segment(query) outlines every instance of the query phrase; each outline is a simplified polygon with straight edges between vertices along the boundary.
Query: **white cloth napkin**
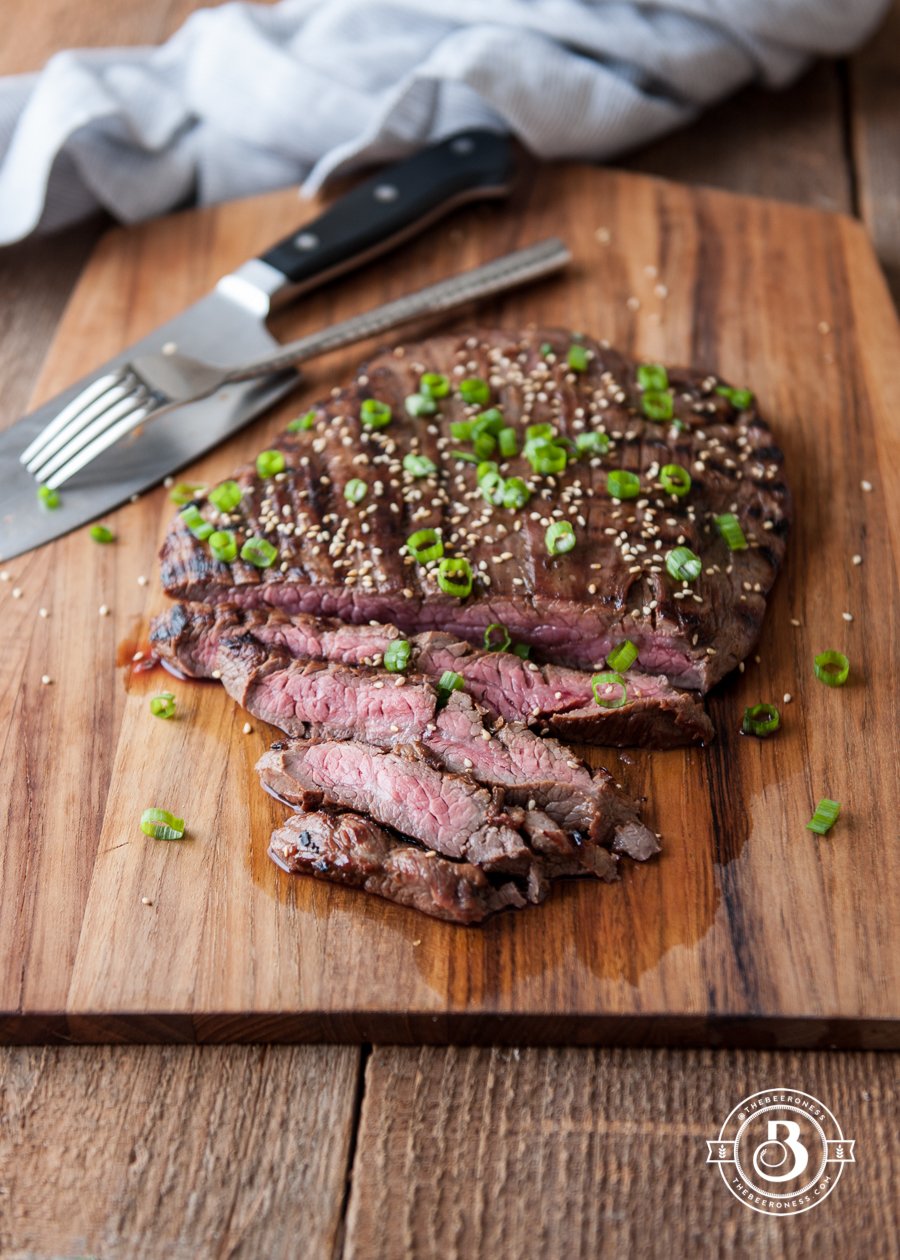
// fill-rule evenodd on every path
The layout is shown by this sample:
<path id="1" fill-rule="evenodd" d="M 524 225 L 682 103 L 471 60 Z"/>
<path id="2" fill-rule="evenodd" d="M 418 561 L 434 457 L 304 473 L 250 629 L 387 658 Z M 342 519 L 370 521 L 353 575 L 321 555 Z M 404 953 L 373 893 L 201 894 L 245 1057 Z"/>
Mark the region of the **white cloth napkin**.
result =
<path id="1" fill-rule="evenodd" d="M 753 79 L 777 88 L 796 76 L 813 56 L 845 53 L 873 29 L 891 0 L 534 0 L 284 0 L 273 7 L 238 3 L 196 12 L 163 47 L 71 51 L 54 55 L 41 73 L 0 79 L 0 245 L 71 223 L 101 206 L 128 223 L 195 201 L 207 203 L 305 181 L 306 192 L 354 165 L 397 158 L 465 126 L 484 125 L 512 131 L 540 157 L 606 158 L 683 125 L 705 107 Z"/>

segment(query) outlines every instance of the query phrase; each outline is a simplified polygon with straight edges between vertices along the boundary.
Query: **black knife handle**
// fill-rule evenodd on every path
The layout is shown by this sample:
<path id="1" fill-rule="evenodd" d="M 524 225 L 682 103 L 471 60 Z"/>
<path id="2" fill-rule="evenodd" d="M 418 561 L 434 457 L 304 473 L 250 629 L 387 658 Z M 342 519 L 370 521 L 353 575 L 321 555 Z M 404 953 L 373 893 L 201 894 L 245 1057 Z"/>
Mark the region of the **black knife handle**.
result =
<path id="1" fill-rule="evenodd" d="M 511 189 L 515 165 L 512 143 L 506 136 L 488 130 L 474 129 L 458 133 L 404 161 L 386 168 L 342 196 L 320 216 L 268 250 L 260 260 L 284 275 L 286 283 L 276 296 L 280 303 L 391 248 L 460 204 L 475 199 L 505 196 Z"/>

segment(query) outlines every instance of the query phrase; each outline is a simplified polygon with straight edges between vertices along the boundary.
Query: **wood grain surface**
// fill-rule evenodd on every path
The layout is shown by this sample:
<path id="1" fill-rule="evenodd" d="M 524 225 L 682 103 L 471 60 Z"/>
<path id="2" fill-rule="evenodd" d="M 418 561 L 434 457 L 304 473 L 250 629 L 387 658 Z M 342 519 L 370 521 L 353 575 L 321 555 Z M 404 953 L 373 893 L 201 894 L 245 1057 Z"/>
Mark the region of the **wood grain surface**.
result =
<path id="1" fill-rule="evenodd" d="M 153 559 L 172 511 L 162 488 L 116 514 L 117 545 L 99 549 L 81 532 L 11 564 L 0 597 L 6 649 L 0 669 L 5 740 L 0 779 L 11 817 L 24 820 L 1 857 L 0 948 L 13 962 L 0 979 L 0 1033 L 7 1039 L 271 1039 L 629 1041 L 884 1046 L 897 1034 L 890 896 L 898 857 L 888 838 L 898 810 L 889 732 L 897 727 L 890 663 L 896 658 L 897 438 L 891 423 L 900 340 L 887 291 L 861 228 L 847 218 L 572 165 L 541 170 L 514 208 L 478 207 L 406 249 L 403 268 L 373 267 L 282 317 L 279 332 L 300 332 L 555 230 L 567 238 L 577 258 L 571 276 L 517 295 L 487 312 L 500 323 L 539 319 L 588 329 L 644 356 L 700 364 L 754 387 L 784 446 L 798 513 L 788 566 L 776 589 L 756 663 L 710 698 L 720 740 L 708 751 L 606 754 L 601 759 L 647 802 L 647 818 L 666 838 L 665 856 L 609 888 L 570 883 L 538 911 L 502 917 L 478 931 L 461 930 L 350 892 L 284 876 L 265 857 L 266 839 L 284 811 L 258 790 L 252 768 L 272 730 L 240 734 L 245 717 L 217 687 L 178 684 L 179 719 L 167 724 L 150 718 L 146 698 L 169 681 L 150 674 L 129 680 L 112 666 L 118 649 L 144 644 L 149 615 L 162 606 Z M 167 219 L 105 237 L 72 298 L 39 385 L 41 398 L 192 300 L 220 274 L 315 210 L 285 193 Z M 289 415 L 346 375 L 360 351 L 322 359 L 295 400 L 189 471 L 192 478 L 214 482 L 260 448 Z M 778 738 L 762 744 L 735 735 L 745 704 L 794 695 Z M 157 844 L 142 837 L 136 819 L 148 803 L 185 814 L 192 838 L 182 844 Z M 837 693 L 812 679 L 811 656 L 825 646 L 846 649 L 855 663 L 852 685 Z M 846 813 L 830 839 L 817 841 L 804 828 L 818 797 L 844 800 Z"/>

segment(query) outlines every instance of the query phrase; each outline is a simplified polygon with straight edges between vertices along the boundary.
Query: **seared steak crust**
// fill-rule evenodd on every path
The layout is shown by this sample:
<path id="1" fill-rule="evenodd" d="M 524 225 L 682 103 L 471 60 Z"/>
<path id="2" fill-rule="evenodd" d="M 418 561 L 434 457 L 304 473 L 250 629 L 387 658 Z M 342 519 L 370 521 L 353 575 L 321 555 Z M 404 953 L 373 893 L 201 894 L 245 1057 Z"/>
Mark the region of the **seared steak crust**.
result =
<path id="1" fill-rule="evenodd" d="M 634 362 L 586 336 L 587 370 L 570 371 L 566 355 L 574 337 L 565 331 L 491 332 L 445 337 L 380 353 L 349 386 L 321 404 L 312 430 L 285 434 L 278 444 L 288 464 L 284 472 L 263 479 L 252 466 L 236 474 L 245 496 L 231 516 L 201 503 L 207 519 L 244 537 L 262 534 L 279 549 L 278 561 L 266 570 L 241 561 L 221 565 L 178 519 L 161 550 L 165 590 L 179 598 L 333 616 L 350 623 L 387 622 L 407 632 L 441 630 L 479 645 L 487 625 L 502 622 L 516 640 L 563 664 L 596 669 L 619 641 L 629 638 L 638 646 L 640 669 L 704 691 L 748 654 L 756 642 L 768 593 L 783 557 L 791 501 L 782 477 L 782 455 L 753 405 L 741 411 L 717 391 L 719 380 L 694 371 L 670 370 L 674 414 L 671 423 L 644 419 Z M 491 402 L 523 439 L 526 425 L 548 423 L 573 443 L 585 431 L 607 434 L 609 453 L 582 457 L 556 475 L 538 476 L 520 455 L 500 463 L 503 476 L 523 476 L 532 488 L 531 502 L 518 512 L 483 501 L 472 463 L 457 463 L 448 426 L 478 414 L 453 388 L 433 417 L 411 417 L 404 400 L 418 391 L 421 372 L 443 372 L 456 385 L 462 377 L 479 376 L 491 384 Z M 440 529 L 447 555 L 466 557 L 475 575 L 472 592 L 461 600 L 438 589 L 434 563 L 416 564 L 406 551 L 406 538 L 420 528 Z M 664 558 L 680 544 L 700 555 L 703 573 L 689 586 L 668 576 Z M 607 493 L 607 472 L 617 467 L 640 474 L 641 497 L 619 502 Z M 567 554 L 549 555 L 544 534 L 553 519 L 567 519 L 576 530 L 576 547 Z M 669 463 L 689 469 L 694 485 L 684 499 L 663 491 L 658 472 Z M 734 512 L 750 545 L 731 553 L 713 523 L 714 515 Z M 369 398 L 390 405 L 394 419 L 387 427 L 370 431 L 360 423 L 360 405 Z M 409 451 L 434 461 L 438 472 L 420 479 L 401 464 Z M 354 477 L 367 481 L 366 498 L 349 507 L 343 490 Z"/>

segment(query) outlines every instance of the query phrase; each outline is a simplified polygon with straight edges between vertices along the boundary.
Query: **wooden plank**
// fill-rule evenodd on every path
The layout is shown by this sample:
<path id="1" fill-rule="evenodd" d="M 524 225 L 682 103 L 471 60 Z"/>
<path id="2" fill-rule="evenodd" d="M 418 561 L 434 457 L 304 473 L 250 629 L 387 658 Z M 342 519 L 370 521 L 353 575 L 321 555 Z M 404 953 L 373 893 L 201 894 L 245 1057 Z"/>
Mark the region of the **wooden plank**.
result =
<path id="1" fill-rule="evenodd" d="M 896 1059 L 874 1055 L 650 1051 L 375 1049 L 369 1060 L 347 1220 L 344 1260 L 441 1255 L 447 1260 L 480 1256 L 644 1257 L 790 1255 L 804 1260 L 826 1255 L 888 1256 L 899 1229 L 891 1152 L 896 1148 L 898 1109 Z M 833 1111 L 846 1137 L 857 1139 L 857 1164 L 848 1166 L 830 1198 L 816 1209 L 787 1220 L 756 1213 L 734 1199 L 714 1168 L 706 1165 L 706 1138 L 714 1139 L 730 1110 L 753 1091 L 781 1087 L 808 1091 Z"/>
<path id="2" fill-rule="evenodd" d="M 900 4 L 895 1 L 885 24 L 861 52 L 850 61 L 849 76 L 852 137 L 860 212 L 871 236 L 896 302 L 900 305 L 900 171 L 896 158 L 900 148 Z"/>
<path id="3" fill-rule="evenodd" d="M 177 686 L 182 719 L 153 723 L 146 708 L 152 675 L 124 689 L 111 666 L 118 642 L 136 643 L 161 597 L 136 577 L 154 574 L 154 555 L 171 511 L 161 490 L 115 516 L 120 543 L 102 550 L 75 536 L 9 567 L 24 596 L 2 602 L 7 750 L 0 766 L 12 818 L 27 820 L 0 857 L 0 948 L 12 962 L 0 978 L 5 1038 L 48 1034 L 56 1018 L 76 1037 L 641 1040 L 751 1038 L 788 1037 L 798 1044 L 887 1042 L 897 1034 L 888 908 L 898 855 L 877 840 L 897 811 L 895 777 L 886 742 L 859 750 L 858 732 L 896 729 L 890 666 L 895 656 L 889 529 L 897 470 L 888 426 L 897 333 L 888 297 L 858 225 L 819 213 L 585 168 L 560 166 L 540 173 L 513 217 L 504 208 L 478 208 L 406 249 L 403 268 L 372 268 L 285 316 L 282 329 L 298 332 L 555 229 L 570 239 L 579 262 L 568 281 L 533 290 L 489 312 L 501 322 L 538 318 L 586 327 L 646 356 L 706 362 L 734 380 L 752 381 L 783 442 L 799 510 L 791 557 L 764 630 L 762 664 L 726 685 L 711 701 L 721 740 L 710 750 L 603 757 L 632 790 L 648 797 L 648 817 L 668 840 L 662 861 L 629 873 L 618 887 L 568 886 L 541 909 L 464 932 L 343 890 L 283 876 L 264 857 L 268 833 L 283 811 L 256 789 L 251 768 L 269 733 L 240 734 L 243 717 L 216 688 Z M 44 395 L 191 299 L 220 272 L 298 221 L 296 200 L 284 193 L 180 216 L 107 238 L 69 308 L 40 387 Z M 212 482 L 266 442 L 288 415 L 347 373 L 356 355 L 347 351 L 313 368 L 305 393 L 190 471 Z M 734 737 L 743 705 L 788 691 L 797 699 L 777 740 L 752 745 Z M 136 827 L 136 813 L 149 802 L 184 809 L 194 838 L 183 846 L 147 843 Z M 866 675 L 838 694 L 811 679 L 810 657 L 824 646 L 847 647 Z M 847 811 L 833 840 L 817 842 L 803 828 L 817 797 L 844 799 Z M 870 782 L 860 795 L 855 768 L 864 755 Z"/>
<path id="4" fill-rule="evenodd" d="M 211 1256 L 289 1258 L 301 1255 L 324 1257 L 336 1254 L 353 1127 L 360 1052 L 352 1048 L 283 1047 L 229 1048 L 6 1049 L 0 1056 L 0 1253 L 7 1257 L 81 1257 L 89 1255 L 182 1260 Z"/>

